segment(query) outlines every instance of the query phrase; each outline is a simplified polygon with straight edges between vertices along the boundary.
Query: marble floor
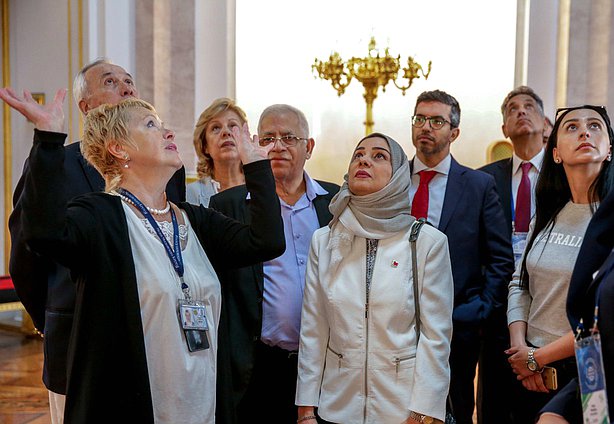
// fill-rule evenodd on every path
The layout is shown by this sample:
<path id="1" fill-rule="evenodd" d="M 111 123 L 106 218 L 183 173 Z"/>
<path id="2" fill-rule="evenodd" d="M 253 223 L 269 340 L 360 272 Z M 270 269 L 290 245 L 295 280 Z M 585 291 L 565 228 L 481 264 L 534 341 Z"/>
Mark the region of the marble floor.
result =
<path id="1" fill-rule="evenodd" d="M 27 337 L 19 333 L 0 330 L 0 423 L 7 424 L 50 424 L 50 419 L 48 405 L 48 393 L 41 381 L 43 354 L 43 348 L 42 339 L 33 337 Z"/>

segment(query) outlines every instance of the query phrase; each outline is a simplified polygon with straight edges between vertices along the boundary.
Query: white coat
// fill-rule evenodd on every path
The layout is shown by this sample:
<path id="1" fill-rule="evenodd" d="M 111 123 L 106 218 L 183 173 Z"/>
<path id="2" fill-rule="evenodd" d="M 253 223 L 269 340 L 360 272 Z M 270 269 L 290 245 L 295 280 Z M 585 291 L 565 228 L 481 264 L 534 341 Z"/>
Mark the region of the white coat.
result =
<path id="1" fill-rule="evenodd" d="M 342 259 L 334 273 L 330 271 L 331 252 L 327 248 L 330 230 L 327 226 L 314 232 L 310 251 L 302 310 L 296 404 L 300 406 L 315 406 L 323 420 L 339 423 L 402 423 L 409 415 L 410 410 L 444 420 L 450 375 L 448 360 L 450 351 L 454 289 L 446 235 L 426 224 L 422 229 L 417 242 L 418 271 L 421 314 L 421 337 L 417 347 L 409 230 L 379 241 L 370 290 L 368 312 L 366 314 L 366 240 L 355 236 L 350 253 Z"/>

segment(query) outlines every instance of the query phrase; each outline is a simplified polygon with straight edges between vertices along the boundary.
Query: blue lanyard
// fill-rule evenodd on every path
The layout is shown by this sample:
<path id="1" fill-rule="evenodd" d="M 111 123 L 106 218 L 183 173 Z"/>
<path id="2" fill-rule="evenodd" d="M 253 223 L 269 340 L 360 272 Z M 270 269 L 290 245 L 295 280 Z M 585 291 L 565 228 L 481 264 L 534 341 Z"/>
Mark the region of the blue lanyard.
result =
<path id="1" fill-rule="evenodd" d="M 170 210 L 174 234 L 173 237 L 174 250 L 170 245 L 168 241 L 164 236 L 158 224 L 142 202 L 139 199 L 126 189 L 120 188 L 118 192 L 129 199 L 139 210 L 149 222 L 162 243 L 169 258 L 173 266 L 181 281 L 181 288 L 188 300 L 190 299 L 189 288 L 183 279 L 184 271 L 184 267 L 182 257 L 178 225 L 175 213 L 172 206 Z"/>
<path id="2" fill-rule="evenodd" d="M 593 325 L 591 329 L 590 328 L 591 335 L 598 332 L 598 322 L 599 304 L 602 285 L 600 281 L 599 287 L 598 285 L 595 295 L 595 306 L 593 314 Z M 583 320 L 581 317 L 579 323 L 576 329 L 576 339 L 581 338 L 584 331 L 584 325 Z"/>

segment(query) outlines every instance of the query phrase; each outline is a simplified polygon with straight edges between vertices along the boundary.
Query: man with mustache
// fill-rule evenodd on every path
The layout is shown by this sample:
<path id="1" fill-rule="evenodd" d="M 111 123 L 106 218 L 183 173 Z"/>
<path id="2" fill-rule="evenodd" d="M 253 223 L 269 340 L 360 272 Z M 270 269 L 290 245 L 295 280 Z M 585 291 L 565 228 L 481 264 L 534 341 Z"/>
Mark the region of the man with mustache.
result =
<path id="1" fill-rule="evenodd" d="M 512 142 L 514 149 L 512 158 L 503 159 L 479 168 L 495 177 L 496 187 L 503 206 L 509 236 L 512 241 L 515 259 L 519 260 L 522 254 L 530 221 L 535 212 L 535 187 L 544 155 L 544 135 L 547 129 L 547 119 L 544 114 L 543 101 L 529 86 L 519 86 L 510 92 L 503 101 L 501 108 L 503 119 L 502 132 Z M 485 326 L 485 339 L 480 364 L 486 371 L 480 374 L 478 388 L 478 420 L 479 424 L 500 423 L 517 423 L 515 408 L 523 408 L 519 402 L 509 402 L 516 392 L 523 389 L 511 370 L 504 352 L 510 345 L 510 340 L 506 317 L 507 301 L 504 309 L 491 316 Z"/>
<path id="2" fill-rule="evenodd" d="M 513 261 L 511 245 L 500 200 L 496 191 L 494 179 L 489 175 L 460 165 L 450 154 L 450 146 L 460 135 L 460 107 L 456 99 L 443 91 L 436 90 L 423 93 L 418 97 L 412 119 L 412 142 L 416 149 L 416 155 L 412 161 L 412 187 L 410 191 L 412 214 L 417 218 L 426 218 L 428 222 L 447 235 L 448 239 L 454 284 L 453 336 L 451 345 L 450 364 L 451 369 L 450 396 L 452 410 L 459 424 L 471 424 L 474 406 L 474 379 L 482 342 L 482 333 L 484 325 L 492 314 L 500 310 L 505 313 L 504 305 L 507 295 L 507 286 L 513 273 Z"/>
<path id="3" fill-rule="evenodd" d="M 294 403 L 297 375 L 298 344 L 300 331 L 300 320 L 306 265 L 312 235 L 315 230 L 328 224 L 332 216 L 328 209 L 329 202 L 339 189 L 337 185 L 312 179 L 304 170 L 305 161 L 311 157 L 315 144 L 314 139 L 310 137 L 307 119 L 301 111 L 289 105 L 278 104 L 267 107 L 260 116 L 258 131 L 261 145 L 273 144 L 269 157 L 276 183 L 276 190 L 280 200 L 286 243 L 286 252 L 278 258 L 260 265 L 228 272 L 222 279 L 223 314 L 228 314 L 229 337 L 226 342 L 220 339 L 217 356 L 230 355 L 232 370 L 218 370 L 218 423 L 251 422 L 257 414 L 259 420 L 274 423 L 289 423 L 297 420 L 297 409 Z M 244 185 L 229 189 L 212 197 L 209 206 L 244 223 L 247 218 L 247 206 L 249 199 L 248 188 Z M 228 379 L 224 372 L 232 374 L 232 387 L 227 387 Z"/>

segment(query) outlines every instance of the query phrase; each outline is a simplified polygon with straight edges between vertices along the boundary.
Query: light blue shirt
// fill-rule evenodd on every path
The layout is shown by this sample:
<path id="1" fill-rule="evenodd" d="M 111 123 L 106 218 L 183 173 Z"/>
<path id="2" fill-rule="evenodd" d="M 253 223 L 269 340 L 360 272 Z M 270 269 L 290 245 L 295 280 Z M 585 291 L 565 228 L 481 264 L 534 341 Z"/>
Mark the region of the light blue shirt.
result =
<path id="1" fill-rule="evenodd" d="M 441 216 L 449 172 L 451 165 L 451 156 L 449 153 L 445 158 L 434 167 L 430 168 L 420 161 L 416 155 L 413 160 L 412 177 L 411 175 L 412 184 L 409 191 L 410 205 L 419 186 L 420 177 L 418 173 L 423 170 L 435 170 L 437 173 L 429 183 L 429 200 L 427 221 L 436 228 L 438 228 Z"/>
<path id="2" fill-rule="evenodd" d="M 301 313 L 306 267 L 312 235 L 320 226 L 313 202 L 317 195 L 324 195 L 329 193 L 305 173 L 306 193 L 293 205 L 289 205 L 280 199 L 282 215 L 284 226 L 286 249 L 283 255 L 273 260 L 264 263 L 264 290 L 263 313 L 261 339 L 265 344 L 291 351 L 298 351 Z"/>

